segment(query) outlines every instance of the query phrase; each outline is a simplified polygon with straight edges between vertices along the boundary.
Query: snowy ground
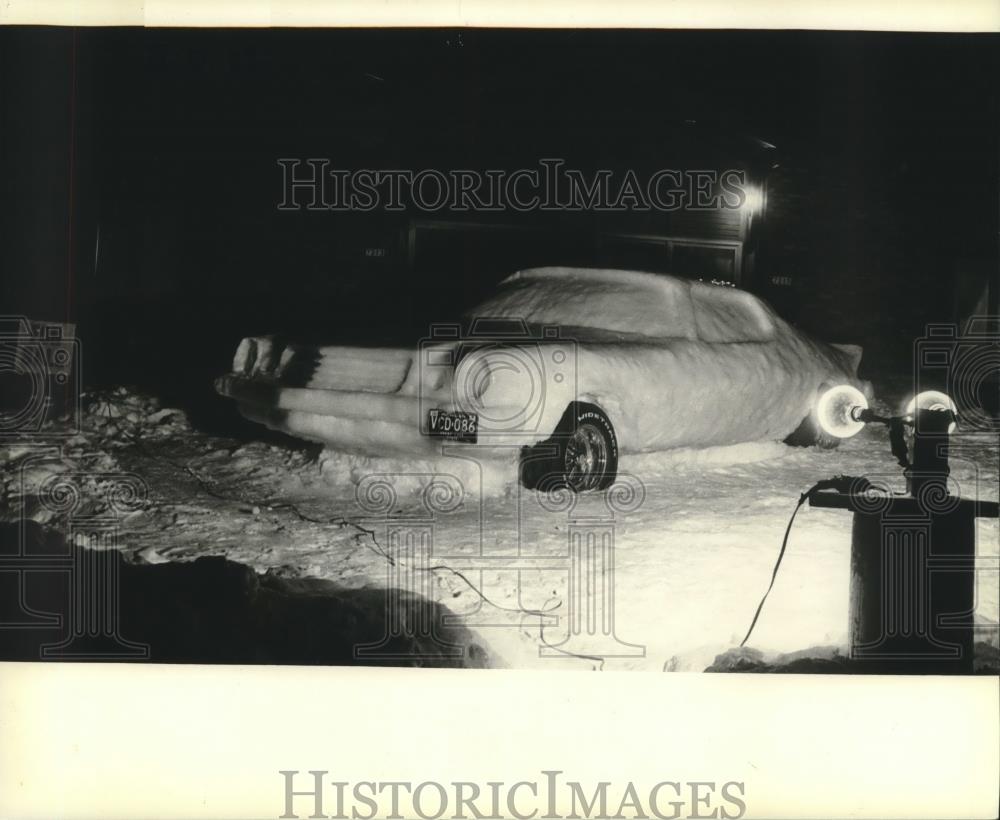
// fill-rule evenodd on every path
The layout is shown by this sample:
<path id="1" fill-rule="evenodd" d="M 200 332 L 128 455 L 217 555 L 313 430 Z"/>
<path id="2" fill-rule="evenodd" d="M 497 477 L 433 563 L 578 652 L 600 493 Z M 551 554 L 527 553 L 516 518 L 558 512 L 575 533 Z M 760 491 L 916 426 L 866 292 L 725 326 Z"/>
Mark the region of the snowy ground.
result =
<path id="1" fill-rule="evenodd" d="M 441 601 L 478 633 L 494 654 L 510 667 L 634 669 L 700 671 L 742 639 L 768 582 L 787 521 L 800 494 L 818 480 L 840 473 L 885 479 L 896 490 L 904 487 L 882 429 L 871 427 L 833 451 L 795 448 L 768 442 L 705 450 L 625 457 L 623 490 L 610 496 L 544 496 L 518 487 L 511 455 L 477 463 L 470 448 L 458 448 L 433 464 L 363 460 L 342 455 L 206 436 L 192 431 L 182 413 L 160 409 L 155 401 L 123 391 L 90 400 L 82 431 L 47 453 L 21 441 L 0 449 L 0 517 L 9 521 L 22 514 L 55 528 L 66 527 L 60 513 L 33 498 L 47 476 L 68 473 L 97 476 L 84 487 L 84 506 L 100 507 L 101 474 L 125 472 L 140 476 L 148 489 L 148 500 L 120 518 L 120 547 L 133 561 L 185 561 L 216 554 L 283 577 L 322 577 L 350 587 L 409 588 Z M 798 514 L 781 571 L 749 643 L 769 655 L 825 646 L 843 649 L 846 642 L 851 514 L 806 507 Z M 601 599 L 593 612 L 613 617 L 614 639 L 583 636 L 563 645 L 581 608 L 570 594 L 570 572 L 569 547 L 574 536 L 614 539 L 614 599 Z M 951 468 L 963 496 L 997 500 L 997 437 L 962 433 L 955 441 Z M 998 643 L 998 531 L 995 519 L 978 526 L 977 640 Z M 423 558 L 407 546 L 424 543 Z"/>

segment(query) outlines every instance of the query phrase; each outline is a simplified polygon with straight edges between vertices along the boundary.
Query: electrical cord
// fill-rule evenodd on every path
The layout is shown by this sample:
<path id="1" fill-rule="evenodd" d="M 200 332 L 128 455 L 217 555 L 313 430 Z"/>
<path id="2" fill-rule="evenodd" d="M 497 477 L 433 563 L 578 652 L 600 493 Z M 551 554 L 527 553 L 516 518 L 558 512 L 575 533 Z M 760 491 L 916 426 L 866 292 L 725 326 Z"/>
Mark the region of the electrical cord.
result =
<path id="1" fill-rule="evenodd" d="M 366 536 L 371 539 L 373 551 L 394 567 L 398 562 L 381 545 L 377 539 L 375 530 L 364 527 L 337 514 L 324 519 L 307 515 L 294 503 L 231 497 L 219 492 L 188 463 L 181 463 L 167 456 L 150 450 L 139 433 L 120 429 L 120 434 L 148 459 L 166 464 L 189 475 L 207 495 L 218 500 L 233 504 L 249 505 L 272 511 L 288 510 L 301 521 L 321 526 L 351 527 L 358 531 L 356 539 Z M 546 605 L 541 609 L 516 608 L 504 606 L 493 601 L 463 573 L 445 564 L 421 568 L 427 571 L 446 571 L 457 577 L 486 604 L 502 611 L 513 612 L 534 617 L 544 617 L 560 607 L 561 603 L 551 606 Z M 121 417 L 125 416 L 122 406 L 109 395 L 102 395 L 99 399 L 107 404 L 104 416 L 111 419 L 110 409 L 113 405 Z M 588 655 L 578 657 L 590 659 Z"/>
<path id="2" fill-rule="evenodd" d="M 375 531 L 364 527 L 341 516 L 336 515 L 323 519 L 307 516 L 294 503 L 231 497 L 215 490 L 211 483 L 205 479 L 188 463 L 181 463 L 165 455 L 151 451 L 146 445 L 137 428 L 132 432 L 120 427 L 119 432 L 123 438 L 131 444 L 148 459 L 166 464 L 189 475 L 207 495 L 218 500 L 229 503 L 247 505 L 275 511 L 287 509 L 302 521 L 322 526 L 336 525 L 340 527 L 351 527 L 357 531 L 355 538 L 369 537 L 372 542 L 372 550 L 388 561 L 389 565 L 395 565 L 394 559 L 381 546 L 375 536 Z M 121 403 L 106 393 L 96 393 L 97 400 L 105 403 L 105 411 L 102 415 L 109 419 L 116 418 L 110 413 L 113 406 L 119 413 L 119 418 L 125 417 L 126 412 Z"/>
<path id="3" fill-rule="evenodd" d="M 866 479 L 840 475 L 832 478 L 819 481 L 806 491 L 800 495 L 786 527 L 779 553 L 774 567 L 769 585 L 760 602 L 747 632 L 739 646 L 743 647 L 749 639 L 762 611 L 764 605 L 775 583 L 778 572 L 786 550 L 791 529 L 796 516 L 801 507 L 813 494 L 824 490 L 833 489 L 841 493 L 858 492 L 864 492 L 872 487 Z"/>

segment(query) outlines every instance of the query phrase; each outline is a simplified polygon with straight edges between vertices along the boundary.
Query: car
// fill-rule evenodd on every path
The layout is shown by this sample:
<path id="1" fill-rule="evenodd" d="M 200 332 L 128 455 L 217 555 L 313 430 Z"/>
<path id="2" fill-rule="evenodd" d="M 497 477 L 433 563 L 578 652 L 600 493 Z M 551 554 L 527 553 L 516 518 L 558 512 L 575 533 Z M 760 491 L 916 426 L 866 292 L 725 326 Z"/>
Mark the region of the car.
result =
<path id="1" fill-rule="evenodd" d="M 427 337 L 408 349 L 294 344 L 270 336 L 244 338 L 239 344 L 231 372 L 216 381 L 217 392 L 235 400 L 243 416 L 274 429 L 340 449 L 370 455 L 439 453 L 442 443 L 479 448 L 484 454 L 518 449 L 523 483 L 534 487 L 544 478 L 578 492 L 606 489 L 615 479 L 620 454 L 769 440 L 836 446 L 814 421 L 817 398 L 831 385 L 852 384 L 870 395 L 870 385 L 858 378 L 860 347 L 821 343 L 789 325 L 756 295 L 729 286 L 645 272 L 558 267 L 521 270 L 501 281 L 493 295 L 469 311 L 461 323 L 433 325 Z"/>

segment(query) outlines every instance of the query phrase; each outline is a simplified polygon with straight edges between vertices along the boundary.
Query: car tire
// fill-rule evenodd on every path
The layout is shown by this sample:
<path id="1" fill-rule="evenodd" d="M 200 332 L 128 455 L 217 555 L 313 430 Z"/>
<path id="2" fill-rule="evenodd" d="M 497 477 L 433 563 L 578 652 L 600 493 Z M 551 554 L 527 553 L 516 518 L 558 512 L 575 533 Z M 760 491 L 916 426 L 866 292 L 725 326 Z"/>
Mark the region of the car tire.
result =
<path id="1" fill-rule="evenodd" d="M 612 485 L 617 475 L 619 452 L 617 438 L 612 424 L 606 413 L 593 403 L 573 402 L 568 407 L 552 436 L 539 444 L 522 450 L 520 476 L 525 487 L 543 491 L 567 488 L 577 493 L 603 490 Z"/>

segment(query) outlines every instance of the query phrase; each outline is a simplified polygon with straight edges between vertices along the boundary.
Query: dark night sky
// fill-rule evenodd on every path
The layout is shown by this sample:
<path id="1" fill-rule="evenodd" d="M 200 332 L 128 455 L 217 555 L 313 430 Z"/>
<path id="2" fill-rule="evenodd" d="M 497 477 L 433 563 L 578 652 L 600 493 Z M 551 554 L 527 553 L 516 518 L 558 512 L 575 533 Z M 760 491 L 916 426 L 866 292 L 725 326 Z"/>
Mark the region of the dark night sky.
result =
<path id="1" fill-rule="evenodd" d="M 669 124 L 688 119 L 735 134 L 751 134 L 775 143 L 798 211 L 776 230 L 775 266 L 794 266 L 807 292 L 821 293 L 833 275 L 863 278 L 873 258 L 885 287 L 864 294 L 877 303 L 850 306 L 850 313 L 875 320 L 891 308 L 911 317 L 915 327 L 946 297 L 957 259 L 997 270 L 1000 39 L 991 35 L 910 35 L 804 32 L 227 31 L 8 29 L 0 32 L 3 280 L 10 310 L 72 316 L 110 351 L 116 333 L 141 341 L 143 329 L 161 334 L 183 317 L 185 330 L 214 338 L 227 353 L 232 339 L 286 321 L 295 312 L 331 316 L 331 298 L 355 314 L 387 286 L 338 256 L 343 235 L 377 229 L 376 222 L 324 214 L 279 214 L 275 207 L 281 188 L 275 158 L 321 156 L 350 167 L 455 167 L 562 155 L 581 166 L 637 163 L 670 168 L 671 157 L 659 155 L 660 135 Z M 839 321 L 818 311 L 804 322 L 815 330 Z M 98 271 L 93 270 L 98 224 L 101 238 Z"/>

